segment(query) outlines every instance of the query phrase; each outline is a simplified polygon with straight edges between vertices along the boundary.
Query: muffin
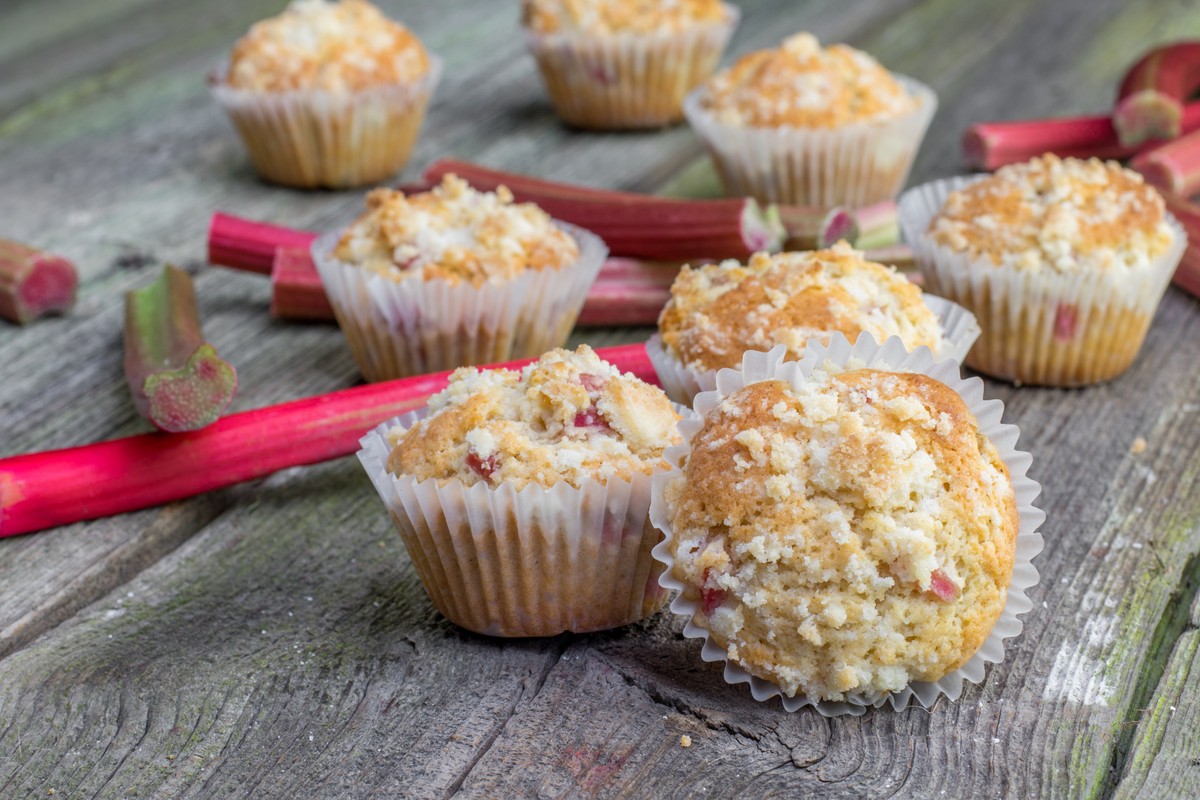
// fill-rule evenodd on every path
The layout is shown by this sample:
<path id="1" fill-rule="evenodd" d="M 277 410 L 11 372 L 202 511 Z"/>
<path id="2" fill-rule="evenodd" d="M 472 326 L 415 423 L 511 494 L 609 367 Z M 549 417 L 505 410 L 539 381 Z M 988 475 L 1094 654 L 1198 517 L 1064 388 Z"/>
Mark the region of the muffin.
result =
<path id="1" fill-rule="evenodd" d="M 943 358 L 962 359 L 978 332 L 971 314 L 950 302 L 924 294 L 896 269 L 867 260 L 843 241 L 826 250 L 754 255 L 745 265 L 733 260 L 694 268 L 684 266 L 671 287 L 671 297 L 659 318 L 659 333 L 646 346 L 664 387 L 674 401 L 689 404 L 696 393 L 714 388 L 717 369 L 738 367 L 746 350 L 766 351 L 783 344 L 789 359 L 800 359 L 808 341 L 827 342 L 836 331 L 853 340 L 866 331 L 878 341 L 897 335 L 909 350 L 924 345 Z"/>
<path id="2" fill-rule="evenodd" d="M 316 239 L 311 250 L 332 306 L 358 366 L 368 380 L 375 381 L 515 358 L 534 357 L 565 342 L 608 251 L 600 239 L 587 231 L 555 221 L 535 205 L 514 203 L 510 192 L 502 186 L 495 192 L 478 192 L 451 174 L 429 192 L 410 194 L 381 188 L 368 194 L 366 212 L 345 230 Z"/>
<path id="3" fill-rule="evenodd" d="M 364 437 L 359 456 L 391 514 L 422 581 L 436 607 L 456 625 L 495 636 L 540 636 L 605 629 L 630 623 L 656 611 L 665 600 L 651 550 L 660 537 L 648 520 L 651 474 L 664 469 L 663 448 L 679 442 L 676 413 L 662 391 L 614 368 L 584 344 L 575 351 L 553 350 L 522 370 L 461 368 L 453 373 L 446 389 L 430 399 L 427 410 L 397 418 Z"/>
<path id="4" fill-rule="evenodd" d="M 864 707 L 890 701 L 900 708 L 914 696 L 927 706 L 941 693 L 957 698 L 964 680 L 981 680 L 984 662 L 1001 660 L 1003 638 L 1020 630 L 1015 614 L 1030 608 L 1023 590 L 1037 581 L 1029 561 L 1041 546 L 1034 530 L 1042 515 L 1031 506 L 1038 487 L 1024 475 L 1029 459 L 1013 450 L 1016 430 L 999 423 L 1000 403 L 979 400 L 978 387 L 962 381 L 953 362 L 934 363 L 928 352 L 909 353 L 895 343 L 882 349 L 867 335 L 853 348 L 839 334 L 830 347 L 812 344 L 803 363 L 785 363 L 783 349 L 749 357 L 743 373 L 730 373 L 720 389 L 697 397 L 698 420 L 681 424 L 688 444 L 667 454 L 679 467 L 656 478 L 651 516 L 667 536 L 655 552 L 669 568 L 662 583 L 681 592 L 671 608 L 690 617 L 689 631 L 706 639 L 704 658 L 727 661 L 726 679 L 751 682 L 758 700 L 782 693 L 789 711 L 810 703 L 824 713 L 861 713 Z"/>
<path id="5" fill-rule="evenodd" d="M 738 9 L 717 0 L 523 0 L 523 22 L 529 43 L 556 112 L 567 124 L 590 129 L 632 129 L 662 127 L 682 120 L 684 96 L 713 72 L 737 23 Z"/>
<path id="6" fill-rule="evenodd" d="M 690 123 L 708 149 L 729 194 L 753 196 L 760 201 L 827 207 L 842 205 L 859 207 L 896 198 L 902 187 L 936 107 L 936 97 L 929 88 L 910 78 L 890 73 L 867 54 L 841 44 L 823 48 L 812 34 L 800 33 L 786 39 L 778 49 L 750 52 L 689 95 L 683 107 Z"/>
<path id="7" fill-rule="evenodd" d="M 1186 234 L 1165 209 L 1162 197 L 1137 174 L 1112 162 L 1058 158 L 1048 154 L 1025 163 L 1007 166 L 982 179 L 951 179 L 928 184 L 906 193 L 900 204 L 901 226 L 931 290 L 966 306 L 978 316 L 983 335 L 965 362 L 979 371 L 1014 382 L 1058 386 L 1079 386 L 1114 378 L 1129 367 L 1139 351 L 1156 308 L 1186 245 Z"/>
<path id="8" fill-rule="evenodd" d="M 288 186 L 341 188 L 377 182 L 399 171 L 408 162 L 440 71 L 440 63 L 405 26 L 387 18 L 366 0 L 294 0 L 281 15 L 257 23 L 235 45 L 226 68 L 212 79 L 213 94 L 228 113 L 244 142 L 256 169 L 265 179 Z"/>

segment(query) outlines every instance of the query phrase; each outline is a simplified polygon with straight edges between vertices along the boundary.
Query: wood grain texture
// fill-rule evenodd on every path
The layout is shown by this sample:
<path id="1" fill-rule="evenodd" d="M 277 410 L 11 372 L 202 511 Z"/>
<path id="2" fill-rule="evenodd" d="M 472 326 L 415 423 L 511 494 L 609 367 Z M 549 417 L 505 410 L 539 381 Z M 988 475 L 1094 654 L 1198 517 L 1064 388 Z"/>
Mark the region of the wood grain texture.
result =
<path id="1" fill-rule="evenodd" d="M 0 543 L 0 797 L 318 797 L 765 797 L 1184 797 L 1197 795 L 1197 616 L 1185 614 L 1200 578 L 1200 303 L 1171 289 L 1135 368 L 1111 384 L 1080 391 L 1021 389 L 989 382 L 1031 452 L 1049 516 L 1034 609 L 1006 659 L 956 704 L 835 721 L 752 701 L 743 687 L 727 687 L 667 613 L 621 632 L 501 643 L 458 631 L 435 614 L 357 462 L 348 458 L 162 508 Z M 120 296 L 170 260 L 193 269 L 207 335 L 239 370 L 241 410 L 349 385 L 357 376 L 336 328 L 271 321 L 266 282 L 202 264 L 204 232 L 212 209 L 321 230 L 348 220 L 361 202 L 361 192 L 294 192 L 259 183 L 201 80 L 241 30 L 279 7 L 279 1 L 23 0 L 0 7 L 0 183 L 3 234 L 59 251 L 78 263 L 86 282 L 75 314 L 24 329 L 0 327 L 0 456 L 144 430 L 126 398 L 120 367 Z M 1102 111 L 1125 64 L 1154 42 L 1200 34 L 1200 6 L 1168 0 L 988 3 L 747 0 L 733 53 L 768 45 L 801 28 L 864 47 L 888 66 L 934 85 L 942 103 L 914 172 L 914 182 L 960 171 L 958 137 L 968 121 Z M 692 192 L 711 184 L 711 170 L 687 128 L 632 134 L 579 133 L 556 124 L 515 27 L 516 3 L 463 0 L 455 3 L 381 2 L 447 60 L 446 72 L 408 176 L 442 154 L 599 186 Z M 645 338 L 646 331 L 584 331 L 572 339 L 601 345 Z M 1150 444 L 1142 454 L 1128 452 L 1137 435 Z"/>

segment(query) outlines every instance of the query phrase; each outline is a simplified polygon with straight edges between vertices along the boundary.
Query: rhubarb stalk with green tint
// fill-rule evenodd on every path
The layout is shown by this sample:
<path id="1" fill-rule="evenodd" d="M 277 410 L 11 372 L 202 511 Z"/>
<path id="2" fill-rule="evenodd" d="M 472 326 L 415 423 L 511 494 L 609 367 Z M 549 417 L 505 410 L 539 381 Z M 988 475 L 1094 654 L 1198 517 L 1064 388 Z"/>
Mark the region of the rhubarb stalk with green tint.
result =
<path id="1" fill-rule="evenodd" d="M 150 286 L 127 293 L 125 311 L 125 371 L 134 404 L 140 414 L 162 431 L 177 432 L 197 430 L 215 422 L 231 401 L 237 386 L 236 370 L 220 357 L 202 335 L 192 281 L 185 271 L 167 265 L 157 280 Z"/>

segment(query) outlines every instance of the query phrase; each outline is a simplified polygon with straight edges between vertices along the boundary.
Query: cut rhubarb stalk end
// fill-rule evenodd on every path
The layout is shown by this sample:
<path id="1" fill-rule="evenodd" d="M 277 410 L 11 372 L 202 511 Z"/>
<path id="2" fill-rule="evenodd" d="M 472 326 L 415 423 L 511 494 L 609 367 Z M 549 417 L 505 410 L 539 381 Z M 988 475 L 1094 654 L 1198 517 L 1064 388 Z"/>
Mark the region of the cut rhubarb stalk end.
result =
<path id="1" fill-rule="evenodd" d="M 1112 117 L 1121 145 L 1134 146 L 1154 138 L 1170 139 L 1180 136 L 1183 131 L 1184 103 L 1200 89 L 1200 41 L 1183 41 L 1163 45 L 1148 52 L 1128 70 L 1120 86 Z"/>
<path id="2" fill-rule="evenodd" d="M 316 238 L 316 233 L 255 221 L 217 212 L 211 218 L 208 239 L 208 259 L 211 264 L 266 274 L 273 270 L 276 248 L 283 247 L 307 249 Z"/>
<path id="3" fill-rule="evenodd" d="M 172 432 L 192 431 L 207 426 L 216 420 L 232 400 L 237 385 L 236 370 L 218 356 L 215 350 L 202 336 L 192 281 L 185 271 L 168 265 L 152 286 L 126 293 L 124 368 L 134 404 L 140 414 L 161 430 Z"/>
<path id="4" fill-rule="evenodd" d="M 930 592 L 934 594 L 940 601 L 949 603 L 959 598 L 960 590 L 956 584 L 941 570 L 937 568 L 931 575 L 931 579 Z"/>
<path id="5" fill-rule="evenodd" d="M 300 320 L 333 320 L 335 316 L 308 248 L 280 247 L 275 254 L 271 275 L 271 314 L 277 318 Z"/>
<path id="6" fill-rule="evenodd" d="M 185 433 L 151 433 L 66 449 L 0 458 L 0 537 L 22 534 L 66 524 L 143 509 L 268 475 L 282 469 L 326 461 L 355 453 L 362 435 L 381 422 L 424 405 L 430 395 L 446 387 L 450 371 L 361 386 L 223 417 L 207 428 Z M 619 369 L 657 386 L 658 380 L 643 343 L 596 349 L 597 355 Z M 521 368 L 534 359 L 524 359 L 490 367 Z"/>
<path id="7" fill-rule="evenodd" d="M 991 171 L 1008 164 L 1024 162 L 1049 152 L 1062 157 L 1120 159 L 1134 155 L 1142 145 L 1127 145 L 1120 142 L 1111 116 L 1087 116 L 1072 118 L 978 123 L 967 128 L 962 141 L 965 158 L 969 167 Z M 1184 107 L 1181 125 L 1184 133 L 1200 129 L 1200 103 L 1189 103 Z"/>
<path id="8" fill-rule="evenodd" d="M 786 237 L 785 244 L 786 249 L 795 250 L 824 249 L 841 240 L 853 242 L 858 238 L 860 228 L 855 214 L 844 208 L 838 207 L 829 209 L 800 206 L 781 205 L 777 207 L 780 220 L 784 228 Z"/>
<path id="9" fill-rule="evenodd" d="M 1200 130 L 1179 138 L 1141 151 L 1130 161 L 1130 167 L 1141 173 L 1147 182 L 1159 189 L 1187 197 L 1200 193 Z"/>
<path id="10" fill-rule="evenodd" d="M 16 242 L 0 239 L 0 317 L 22 325 L 44 316 L 65 313 L 75 305 L 78 277 L 74 264 L 64 258 L 46 253 Z"/>

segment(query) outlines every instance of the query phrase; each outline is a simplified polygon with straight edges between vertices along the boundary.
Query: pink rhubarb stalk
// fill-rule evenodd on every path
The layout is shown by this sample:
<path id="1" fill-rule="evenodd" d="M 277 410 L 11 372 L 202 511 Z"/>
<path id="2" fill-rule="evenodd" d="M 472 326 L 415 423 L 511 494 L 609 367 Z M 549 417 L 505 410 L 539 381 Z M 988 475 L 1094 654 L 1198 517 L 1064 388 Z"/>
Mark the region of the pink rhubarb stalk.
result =
<path id="1" fill-rule="evenodd" d="M 1168 142 L 1143 150 L 1131 160 L 1130 166 L 1142 174 L 1147 182 L 1159 189 L 1187 197 L 1200 193 L 1200 130 Z"/>
<path id="2" fill-rule="evenodd" d="M 22 325 L 45 315 L 65 313 L 74 306 L 78 282 L 77 273 L 72 263 L 64 258 L 46 253 L 16 242 L 0 239 L 0 317 Z"/>
<path id="3" fill-rule="evenodd" d="M 1169 192 L 1162 192 L 1168 209 L 1182 225 L 1188 236 L 1189 244 L 1173 277 L 1173 282 L 1180 288 L 1200 299 L 1200 204 Z"/>
<path id="4" fill-rule="evenodd" d="M 1071 118 L 978 123 L 969 127 L 964 135 L 962 145 L 969 167 L 991 171 L 1008 164 L 1023 162 L 1048 152 L 1062 157 L 1120 159 L 1134 155 L 1142 145 L 1126 145 L 1120 141 L 1110 116 L 1086 116 Z M 1183 133 L 1200 129 L 1200 103 L 1190 103 L 1184 108 L 1181 121 Z"/>
<path id="5" fill-rule="evenodd" d="M 155 506 L 264 476 L 286 468 L 326 461 L 356 452 L 359 438 L 374 425 L 423 405 L 429 395 L 446 387 L 449 371 L 361 386 L 223 417 L 203 430 L 180 433 L 151 433 L 94 444 L 0 459 L 0 538 Z M 657 377 L 642 344 L 597 349 L 599 356 L 646 381 L 657 384 Z M 532 360 L 528 359 L 497 366 L 520 367 Z"/>
<path id="6" fill-rule="evenodd" d="M 321 279 L 308 248 L 281 247 L 276 252 L 271 274 L 272 295 L 270 308 L 273 316 L 284 319 L 309 320 L 332 320 L 336 317 L 325 293 Z"/>
<path id="7" fill-rule="evenodd" d="M 215 348 L 205 341 L 201 331 L 193 284 L 186 271 L 167 265 L 156 281 L 147 287 L 126 294 L 124 339 L 125 351 L 124 368 L 134 404 L 140 414 L 161 430 L 175 432 L 196 430 L 214 422 L 229 404 L 236 390 L 237 380 L 235 369 L 217 355 Z"/>
<path id="8" fill-rule="evenodd" d="M 266 274 L 272 271 L 276 249 L 280 247 L 307 248 L 318 235 L 314 233 L 241 218 L 218 212 L 211 218 L 208 239 L 208 257 L 209 263 Z"/>
<path id="9" fill-rule="evenodd" d="M 1200 41 L 1185 41 L 1163 45 L 1148 52 L 1128 70 L 1120 86 L 1112 120 L 1122 145 L 1135 146 L 1154 138 L 1171 139 L 1180 136 L 1183 131 L 1184 103 L 1200 89 Z"/>

